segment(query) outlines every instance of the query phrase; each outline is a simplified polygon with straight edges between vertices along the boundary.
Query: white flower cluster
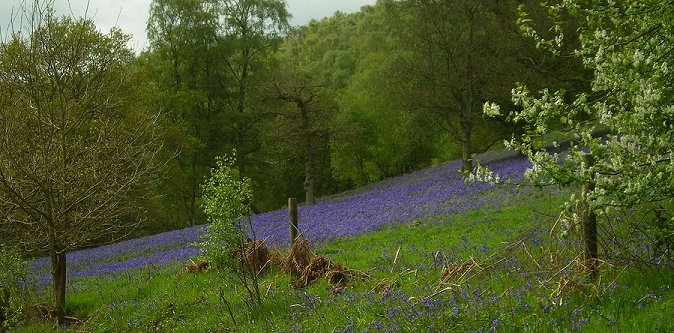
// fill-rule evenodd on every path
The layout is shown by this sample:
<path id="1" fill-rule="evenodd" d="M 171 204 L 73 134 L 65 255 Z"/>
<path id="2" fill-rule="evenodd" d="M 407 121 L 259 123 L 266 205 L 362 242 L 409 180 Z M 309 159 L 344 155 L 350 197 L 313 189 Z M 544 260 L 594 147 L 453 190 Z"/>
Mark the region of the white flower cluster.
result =
<path id="1" fill-rule="evenodd" d="M 478 162 L 476 166 L 473 171 L 470 173 L 466 179 L 466 183 L 477 182 L 485 182 L 491 184 L 497 184 L 501 183 L 501 178 L 490 169 L 482 166 Z"/>
<path id="2" fill-rule="evenodd" d="M 501 116 L 500 107 L 498 104 L 491 102 L 486 102 L 484 105 L 483 110 L 484 114 L 488 116 L 493 117 Z"/>
<path id="3" fill-rule="evenodd" d="M 533 165 L 526 175 L 535 184 L 556 183 L 579 186 L 590 179 L 596 183 L 595 190 L 582 200 L 598 211 L 616 206 L 628 207 L 645 203 L 674 199 L 674 76 L 669 69 L 674 60 L 674 34 L 674 12 L 661 10 L 656 3 L 633 0 L 618 0 L 591 4 L 578 0 L 565 0 L 548 8 L 554 19 L 564 12 L 580 21 L 580 47 L 575 52 L 587 69 L 593 71 L 592 91 L 587 94 L 571 95 L 563 91 L 542 90 L 534 95 L 523 85 L 512 90 L 513 103 L 522 110 L 510 112 L 508 119 L 522 125 L 526 131 L 522 136 L 506 143 L 509 148 L 514 148 L 529 157 Z M 537 40 L 537 44 L 545 49 L 559 49 L 564 39 L 559 26 L 555 26 L 556 37 L 550 40 L 543 40 L 531 25 L 525 14 L 521 14 L 520 27 L 525 34 Z M 567 152 L 562 154 L 552 153 L 542 147 L 547 142 L 546 135 L 561 129 L 569 134 L 567 138 L 572 140 Z M 503 116 L 501 108 L 494 103 L 486 103 L 483 109 L 486 116 Z M 595 164 L 590 168 L 583 167 L 582 159 L 587 153 L 595 156 Z M 612 134 L 603 138 L 596 138 L 591 134 L 600 130 L 607 130 Z M 574 224 L 575 219 L 572 214 L 565 216 L 569 226 Z M 489 179 L 489 171 L 480 170 L 480 177 Z"/>

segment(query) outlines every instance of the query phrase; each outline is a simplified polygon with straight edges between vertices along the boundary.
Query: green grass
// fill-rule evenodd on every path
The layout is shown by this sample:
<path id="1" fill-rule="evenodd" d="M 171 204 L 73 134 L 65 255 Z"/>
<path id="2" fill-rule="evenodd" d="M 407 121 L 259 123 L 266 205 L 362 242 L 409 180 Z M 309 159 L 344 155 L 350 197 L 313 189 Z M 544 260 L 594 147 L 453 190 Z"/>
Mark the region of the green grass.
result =
<path id="1" fill-rule="evenodd" d="M 348 267 L 368 273 L 366 279 L 349 281 L 347 290 L 333 294 L 326 280 L 320 280 L 304 289 L 289 288 L 291 278 L 279 272 L 271 272 L 261 280 L 264 304 L 254 309 L 246 308 L 241 287 L 226 274 L 215 271 L 187 275 L 177 265 L 161 268 L 149 268 L 108 276 L 70 280 L 67 308 L 70 314 L 84 321 L 72 331 L 117 332 L 347 332 L 413 332 L 450 331 L 548 332 L 571 331 L 604 332 L 674 332 L 674 274 L 666 270 L 603 266 L 600 283 L 587 284 L 575 268 L 562 269 L 572 259 L 574 242 L 549 237 L 546 233 L 563 198 L 558 194 L 531 199 L 502 209 L 484 210 L 435 217 L 410 224 L 389 227 L 355 237 L 335 239 L 315 246 L 314 251 Z M 453 265 L 462 263 L 474 265 L 467 272 L 442 282 L 442 264 Z M 22 327 L 19 332 L 47 331 L 51 325 L 35 321 Z M 227 307 L 232 309 L 233 321 Z"/>
<path id="2" fill-rule="evenodd" d="M 535 211 L 553 211 L 563 202 L 559 199 L 549 201 L 537 201 L 497 210 L 479 210 L 466 213 L 441 216 L 416 221 L 411 224 L 392 227 L 354 237 L 333 240 L 319 248 L 318 252 L 352 268 L 366 270 L 382 265 L 393 264 L 388 260 L 397 253 L 402 256 L 404 262 L 411 264 L 417 263 L 439 251 L 448 255 L 465 259 L 484 254 L 502 246 L 504 242 L 516 240 L 532 229 L 540 226 L 535 222 L 541 220 L 543 216 Z"/>

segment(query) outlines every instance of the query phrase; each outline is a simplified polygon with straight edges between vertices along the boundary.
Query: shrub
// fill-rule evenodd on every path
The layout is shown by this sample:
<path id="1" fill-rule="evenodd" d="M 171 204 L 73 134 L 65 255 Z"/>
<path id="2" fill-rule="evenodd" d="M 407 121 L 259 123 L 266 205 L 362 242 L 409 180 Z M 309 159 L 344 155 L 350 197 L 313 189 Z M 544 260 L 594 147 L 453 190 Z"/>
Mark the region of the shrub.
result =
<path id="1" fill-rule="evenodd" d="M 241 254 L 249 253 L 247 244 L 257 244 L 251 225 L 251 205 L 253 197 L 252 183 L 250 179 L 239 175 L 238 170 L 234 168 L 236 153 L 234 152 L 230 155 L 218 158 L 216 166 L 212 171 L 211 176 L 202 186 L 203 196 L 202 206 L 206 215 L 211 223 L 208 227 L 202 242 L 198 244 L 204 253 L 208 261 L 215 267 L 229 271 L 247 292 L 247 301 L 250 306 L 260 305 L 261 301 L 258 280 L 259 271 L 255 270 L 241 269 Z M 253 239 L 249 239 L 247 231 L 249 231 Z"/>
<path id="2" fill-rule="evenodd" d="M 200 246 L 208 259 L 214 266 L 236 270 L 237 266 L 236 254 L 240 252 L 242 244 L 246 243 L 248 237 L 245 231 L 246 218 L 250 218 L 250 205 L 252 201 L 252 185 L 250 179 L 240 176 L 234 165 L 236 154 L 217 158 L 216 167 L 212 170 L 210 178 L 202 185 L 203 197 L 202 207 L 210 223 L 208 227 Z"/>
<path id="3" fill-rule="evenodd" d="M 27 265 L 16 249 L 6 246 L 3 243 L 0 247 L 0 330 L 6 330 L 17 324 L 21 317 L 24 309 L 21 297 L 23 293 L 23 287 L 27 274 Z"/>

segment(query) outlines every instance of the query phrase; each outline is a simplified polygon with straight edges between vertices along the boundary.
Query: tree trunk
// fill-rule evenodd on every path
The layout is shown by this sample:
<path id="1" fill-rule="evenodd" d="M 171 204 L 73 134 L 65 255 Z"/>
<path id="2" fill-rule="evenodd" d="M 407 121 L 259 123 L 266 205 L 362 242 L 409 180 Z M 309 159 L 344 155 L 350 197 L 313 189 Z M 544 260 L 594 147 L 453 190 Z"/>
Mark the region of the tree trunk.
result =
<path id="1" fill-rule="evenodd" d="M 461 141 L 462 165 L 461 171 L 467 173 L 471 173 L 473 168 L 472 157 L 472 145 L 470 135 L 470 133 L 464 133 L 463 139 Z"/>
<path id="2" fill-rule="evenodd" d="M 591 278 L 594 282 L 598 275 L 597 261 L 598 257 L 597 230 L 597 221 L 596 214 L 589 209 L 589 205 L 585 205 L 588 209 L 585 213 L 583 220 L 584 255 L 585 262 L 591 274 Z"/>
<path id="3" fill-rule="evenodd" d="M 195 196 L 193 193 L 192 194 L 185 196 L 183 196 L 183 207 L 185 214 L 187 218 L 188 226 L 189 227 L 196 225 L 196 215 L 194 205 L 195 199 L 194 201 Z"/>
<path id="4" fill-rule="evenodd" d="M 315 204 L 315 184 L 314 173 L 315 169 L 313 163 L 313 156 L 312 152 L 307 151 L 305 155 L 305 180 L 304 184 L 306 204 L 311 205 Z"/>
<path id="5" fill-rule="evenodd" d="M 245 140 L 245 134 L 241 131 L 245 130 L 242 127 L 237 135 L 237 143 L 236 154 L 237 158 L 236 163 L 237 169 L 242 176 L 245 172 L 245 166 L 246 168 L 245 161 L 246 155 L 247 155 L 245 151 L 246 147 Z"/>
<path id="6" fill-rule="evenodd" d="M 295 198 L 289 198 L 288 201 L 289 223 L 290 233 L 290 247 L 293 247 L 297 239 L 299 234 L 298 223 L 298 216 L 297 203 Z"/>
<path id="7" fill-rule="evenodd" d="M 247 128 L 246 115 L 246 107 L 247 87 L 249 76 L 249 69 L 250 51 L 247 47 L 242 50 L 243 63 L 241 69 L 241 75 L 239 79 L 238 96 L 238 103 L 237 107 L 240 119 L 238 121 L 237 136 L 236 141 L 237 147 L 237 159 L 236 163 L 238 171 L 241 175 L 245 175 L 245 160 L 247 156 L 246 143 Z"/>
<path id="8" fill-rule="evenodd" d="M 368 175 L 365 171 L 364 159 L 359 155 L 356 156 L 357 160 L 357 167 L 359 182 L 359 187 L 362 186 L 367 185 L 369 181 Z"/>
<path id="9" fill-rule="evenodd" d="M 585 264 L 590 271 L 593 282 L 598 277 L 597 261 L 598 255 L 597 232 L 597 218 L 589 203 L 587 196 L 595 189 L 594 180 L 590 180 L 582 185 L 583 201 L 583 232 L 584 256 Z M 590 154 L 585 154 L 583 157 L 583 163 L 586 169 L 594 166 L 594 157 Z"/>
<path id="10" fill-rule="evenodd" d="M 183 202 L 186 216 L 190 227 L 196 225 L 196 200 L 197 194 L 200 188 L 200 180 L 197 176 L 196 162 L 197 158 L 195 154 L 192 157 L 190 168 L 191 168 L 190 173 L 191 177 L 190 182 L 191 190 L 189 194 L 183 196 Z"/>
<path id="11" fill-rule="evenodd" d="M 315 176 L 314 157 L 310 129 L 308 112 L 306 103 L 302 102 L 298 102 L 298 107 L 300 111 L 302 119 L 302 124 L 305 166 L 305 180 L 304 184 L 305 194 L 305 201 L 307 205 L 311 205 L 315 204 Z"/>
<path id="12" fill-rule="evenodd" d="M 472 130 L 472 123 L 471 118 L 475 111 L 474 105 L 475 101 L 474 87 L 475 77 L 474 73 L 473 52 L 468 52 L 466 69 L 468 82 L 468 96 L 466 96 L 465 107 L 464 111 L 460 115 L 463 138 L 461 143 L 462 157 L 462 172 L 467 174 L 473 172 L 472 153 L 472 144 L 471 140 Z M 475 42 L 475 26 L 476 22 L 475 17 L 475 10 L 479 5 L 471 1 L 468 2 L 474 7 L 468 9 L 468 15 L 469 29 L 468 36 L 469 40 L 467 46 L 469 50 L 473 50 Z"/>
<path id="13" fill-rule="evenodd" d="M 51 255 L 52 265 L 52 273 L 54 292 L 54 318 L 58 326 L 64 326 L 65 322 L 65 307 L 66 285 L 66 253 L 54 253 Z"/>

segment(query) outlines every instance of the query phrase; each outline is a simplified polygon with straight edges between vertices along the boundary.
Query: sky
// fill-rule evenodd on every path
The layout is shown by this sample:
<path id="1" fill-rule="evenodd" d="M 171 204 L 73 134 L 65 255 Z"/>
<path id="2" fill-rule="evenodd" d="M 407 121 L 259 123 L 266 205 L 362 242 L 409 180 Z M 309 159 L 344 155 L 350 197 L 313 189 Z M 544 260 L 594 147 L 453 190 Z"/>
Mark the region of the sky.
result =
<path id="1" fill-rule="evenodd" d="M 149 7 L 152 0 L 54 0 L 54 6 L 58 14 L 72 14 L 78 18 L 85 15 L 93 20 L 98 28 L 107 33 L 111 27 L 118 26 L 126 33 L 132 35 L 129 46 L 138 52 L 147 46 L 145 28 L 149 13 Z M 288 4 L 288 10 L 293 16 L 292 25 L 304 25 L 312 19 L 320 19 L 332 15 L 337 11 L 349 13 L 358 11 L 363 5 L 374 4 L 377 0 L 286 0 Z M 32 4 L 32 0 L 0 0 L 0 33 L 5 34 L 11 21 L 12 11 L 16 12 L 24 1 Z"/>

